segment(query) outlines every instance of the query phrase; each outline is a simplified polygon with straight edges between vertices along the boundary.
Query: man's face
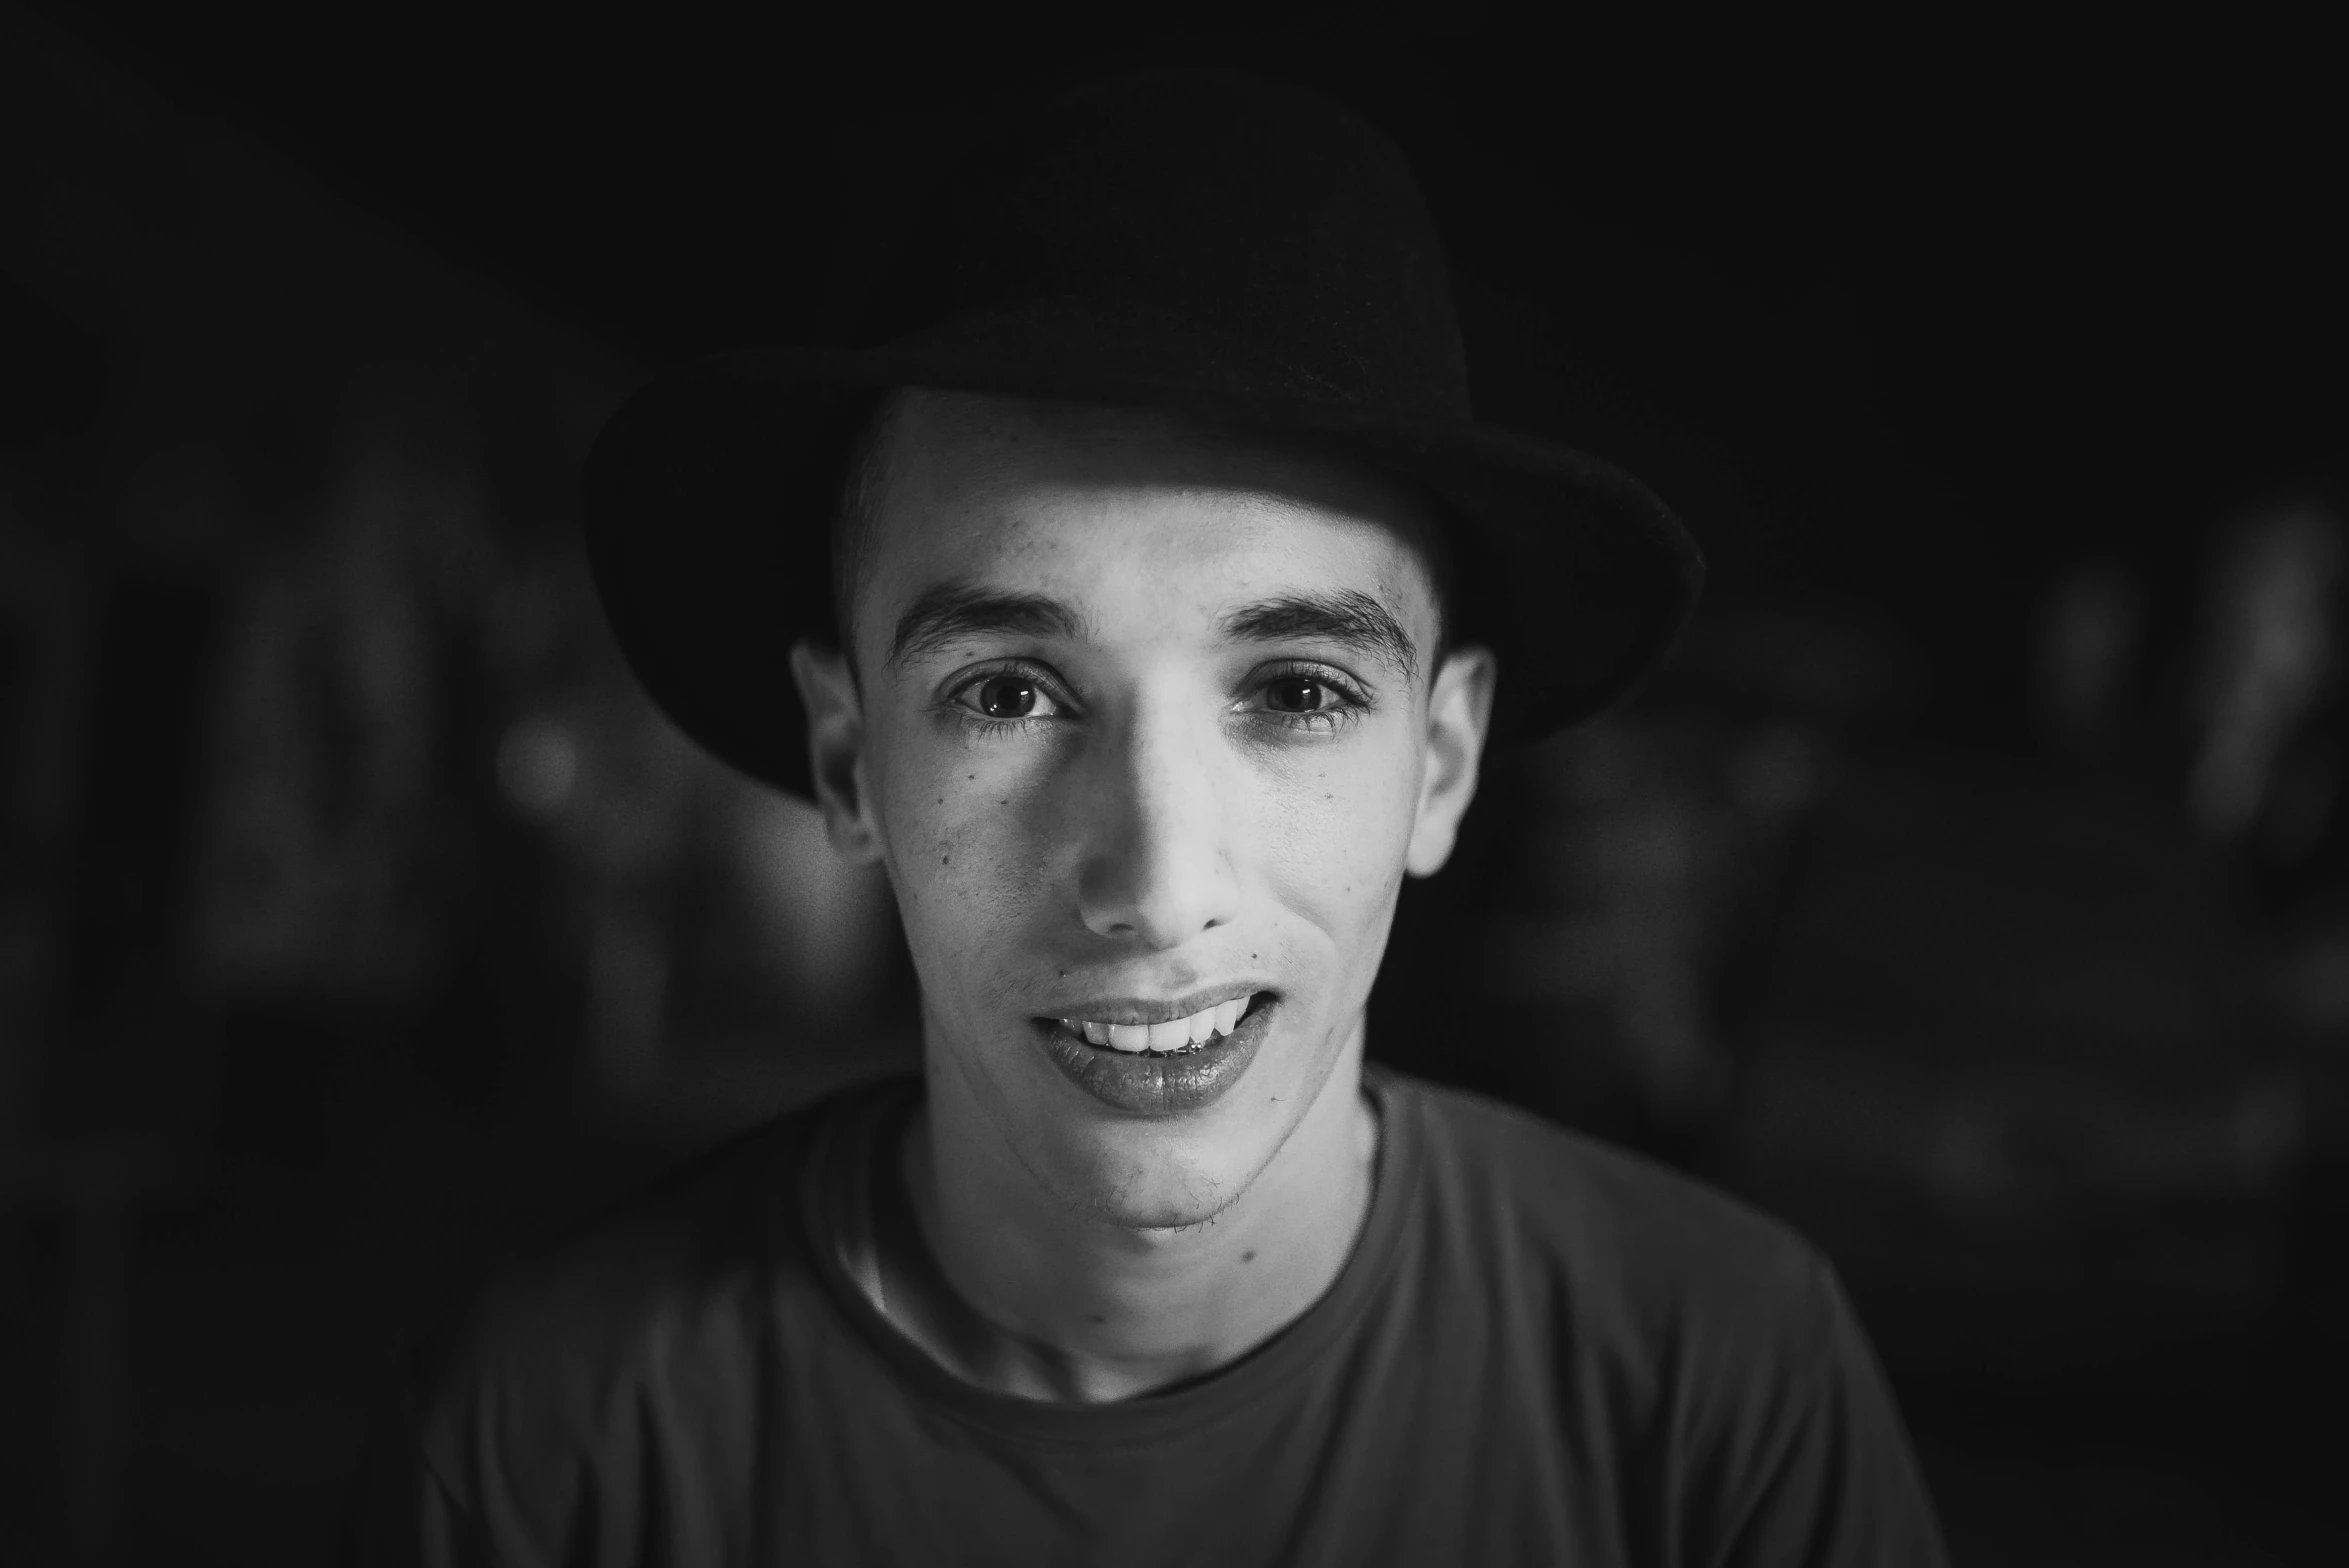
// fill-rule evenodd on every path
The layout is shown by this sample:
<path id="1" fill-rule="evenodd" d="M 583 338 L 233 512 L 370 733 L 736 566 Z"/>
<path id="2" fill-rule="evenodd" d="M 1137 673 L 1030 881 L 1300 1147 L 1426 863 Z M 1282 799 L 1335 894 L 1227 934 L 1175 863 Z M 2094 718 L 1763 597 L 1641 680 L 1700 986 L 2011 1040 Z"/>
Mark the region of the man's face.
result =
<path id="1" fill-rule="evenodd" d="M 1045 1187 L 1084 1211 L 1134 1227 L 1198 1223 L 1232 1202 L 1270 1161 L 1341 1063 L 1358 1057 L 1362 1015 L 1405 873 L 1440 866 L 1472 787 L 1492 681 L 1490 657 L 1470 650 L 1431 680 L 1440 620 L 1412 503 L 1395 487 L 1351 466 L 1211 442 L 1144 415 L 924 394 L 894 424 L 854 611 L 856 681 L 803 649 L 800 674 L 817 733 L 819 785 L 838 840 L 886 861 L 921 984 L 933 1095 L 962 1098 Z"/>

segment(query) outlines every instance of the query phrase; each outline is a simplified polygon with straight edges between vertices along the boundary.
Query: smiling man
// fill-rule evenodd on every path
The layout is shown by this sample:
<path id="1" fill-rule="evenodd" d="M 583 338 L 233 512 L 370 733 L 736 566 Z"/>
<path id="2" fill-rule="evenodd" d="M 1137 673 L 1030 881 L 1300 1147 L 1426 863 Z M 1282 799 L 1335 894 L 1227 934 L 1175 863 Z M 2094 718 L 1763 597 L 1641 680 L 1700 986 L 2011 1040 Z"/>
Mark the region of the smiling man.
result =
<path id="1" fill-rule="evenodd" d="M 590 551 L 614 630 L 650 691 L 690 734 L 747 773 L 817 800 L 839 852 L 886 868 L 920 981 L 923 1074 L 841 1093 L 709 1155 L 549 1257 L 505 1270 L 456 1331 L 418 1356 L 351 1540 L 361 1561 L 534 1564 L 952 1562 L 1911 1564 L 1941 1557 L 1899 1423 L 1831 1272 L 1783 1228 L 1673 1175 L 1502 1107 L 1365 1068 L 1365 1011 L 1403 883 L 1448 859 L 1488 737 L 1531 738 L 1616 700 L 1661 659 L 1696 592 L 1695 552 L 1656 498 L 1596 460 L 1473 420 L 1439 252 L 1400 158 L 1361 123 L 1308 94 L 1225 78 L 1168 75 L 1089 88 L 971 151 L 878 289 L 871 348 L 741 353 L 653 383 L 606 430 L 590 469 Z"/>
<path id="2" fill-rule="evenodd" d="M 1366 464 L 1204 432 L 1150 412 L 910 391 L 881 409 L 861 460 L 842 555 L 848 650 L 797 649 L 794 665 L 812 722 L 816 787 L 843 852 L 885 862 L 921 977 L 929 1089 L 904 1143 L 905 1184 L 950 1291 L 869 1286 L 925 1348 L 976 1383 L 1050 1399 L 1111 1400 L 1212 1371 L 1274 1334 L 1324 1293 L 1350 1252 L 1371 1192 L 1377 1119 L 1361 1091 L 1363 1011 L 1405 873 L 1440 867 L 1473 788 L 1496 672 L 1488 650 L 1444 652 L 1430 508 Z"/>

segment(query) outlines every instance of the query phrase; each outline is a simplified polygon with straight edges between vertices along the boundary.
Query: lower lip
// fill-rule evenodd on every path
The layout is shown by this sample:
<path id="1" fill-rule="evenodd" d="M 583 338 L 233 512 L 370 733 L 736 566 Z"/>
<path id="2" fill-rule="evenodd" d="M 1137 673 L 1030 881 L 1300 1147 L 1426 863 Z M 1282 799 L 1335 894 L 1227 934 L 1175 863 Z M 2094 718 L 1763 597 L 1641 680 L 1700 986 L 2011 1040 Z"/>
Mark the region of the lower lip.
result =
<path id="1" fill-rule="evenodd" d="M 1037 1021 L 1048 1058 L 1078 1088 L 1110 1108 L 1138 1117 L 1171 1117 L 1201 1110 L 1229 1092 L 1245 1074 L 1267 1032 L 1277 1001 L 1268 999 L 1258 1004 L 1229 1035 L 1219 1037 L 1193 1051 L 1158 1058 L 1092 1045 L 1057 1022 Z"/>

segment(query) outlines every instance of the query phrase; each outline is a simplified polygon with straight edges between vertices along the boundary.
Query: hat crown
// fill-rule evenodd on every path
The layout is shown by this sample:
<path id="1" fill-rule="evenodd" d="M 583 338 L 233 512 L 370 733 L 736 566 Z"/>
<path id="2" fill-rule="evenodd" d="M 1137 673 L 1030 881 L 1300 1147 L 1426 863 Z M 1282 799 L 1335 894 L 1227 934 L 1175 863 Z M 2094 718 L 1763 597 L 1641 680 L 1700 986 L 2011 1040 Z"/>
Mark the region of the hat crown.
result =
<path id="1" fill-rule="evenodd" d="M 1457 547 L 1459 636 L 1494 648 L 1507 675 L 1494 701 L 1497 736 L 1537 736 L 1620 698 L 1663 659 L 1701 584 L 1702 560 L 1671 512 L 1634 480 L 1569 447 L 1474 422 L 1454 306 L 1435 230 L 1400 152 L 1357 117 L 1311 93 L 1236 77 L 1171 72 L 1098 83 L 982 140 L 916 205 L 894 261 L 852 272 L 874 283 L 855 344 L 738 350 L 675 370 L 638 389 L 598 436 L 585 473 L 589 557 L 615 636 L 652 697 L 690 736 L 748 774 L 805 793 L 810 757 L 787 669 L 797 640 L 835 636 L 825 550 L 844 472 L 879 395 L 907 385 L 1155 409 L 1273 438 L 1332 443 L 1425 487 Z"/>
<path id="2" fill-rule="evenodd" d="M 1292 396 L 1423 418 L 1473 418 L 1452 294 L 1436 232 L 1404 157 L 1381 133 L 1332 102 L 1303 90 L 1218 73 L 1157 73 L 1090 84 L 984 140 L 937 186 L 865 317 L 867 341 L 919 344 L 931 354 L 961 346 L 995 364 L 1026 352 L 1066 366 L 1072 353 L 1095 362 L 1083 380 L 1102 372 L 1241 397 Z"/>

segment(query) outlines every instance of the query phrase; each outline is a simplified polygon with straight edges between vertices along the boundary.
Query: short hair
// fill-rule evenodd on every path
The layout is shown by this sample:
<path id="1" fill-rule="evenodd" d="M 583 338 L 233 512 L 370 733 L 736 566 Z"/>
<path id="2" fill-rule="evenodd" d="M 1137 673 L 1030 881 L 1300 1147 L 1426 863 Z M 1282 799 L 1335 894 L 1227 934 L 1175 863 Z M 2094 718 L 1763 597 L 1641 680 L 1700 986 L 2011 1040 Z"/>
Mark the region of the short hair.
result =
<path id="1" fill-rule="evenodd" d="M 851 442 L 830 524 L 829 545 L 834 625 L 838 648 L 854 670 L 854 607 L 871 574 L 873 546 L 890 477 L 896 433 L 907 413 L 924 397 L 928 389 L 897 385 L 881 395 L 866 414 Z M 1258 447 L 1307 451 L 1375 469 L 1382 478 L 1406 492 L 1434 526 L 1409 532 L 1427 570 L 1437 612 L 1437 637 L 1427 665 L 1431 681 L 1451 646 L 1457 563 L 1443 521 L 1449 510 L 1421 481 L 1368 459 L 1302 441 L 1285 441 L 1255 432 L 1199 426 L 1201 434 Z"/>
<path id="2" fill-rule="evenodd" d="M 853 612 L 857 596 L 869 577 L 873 540 L 889 475 L 890 448 L 896 430 L 920 389 L 900 386 L 888 389 L 866 413 L 851 443 L 829 528 L 829 553 L 834 626 L 838 647 L 854 670 Z"/>

